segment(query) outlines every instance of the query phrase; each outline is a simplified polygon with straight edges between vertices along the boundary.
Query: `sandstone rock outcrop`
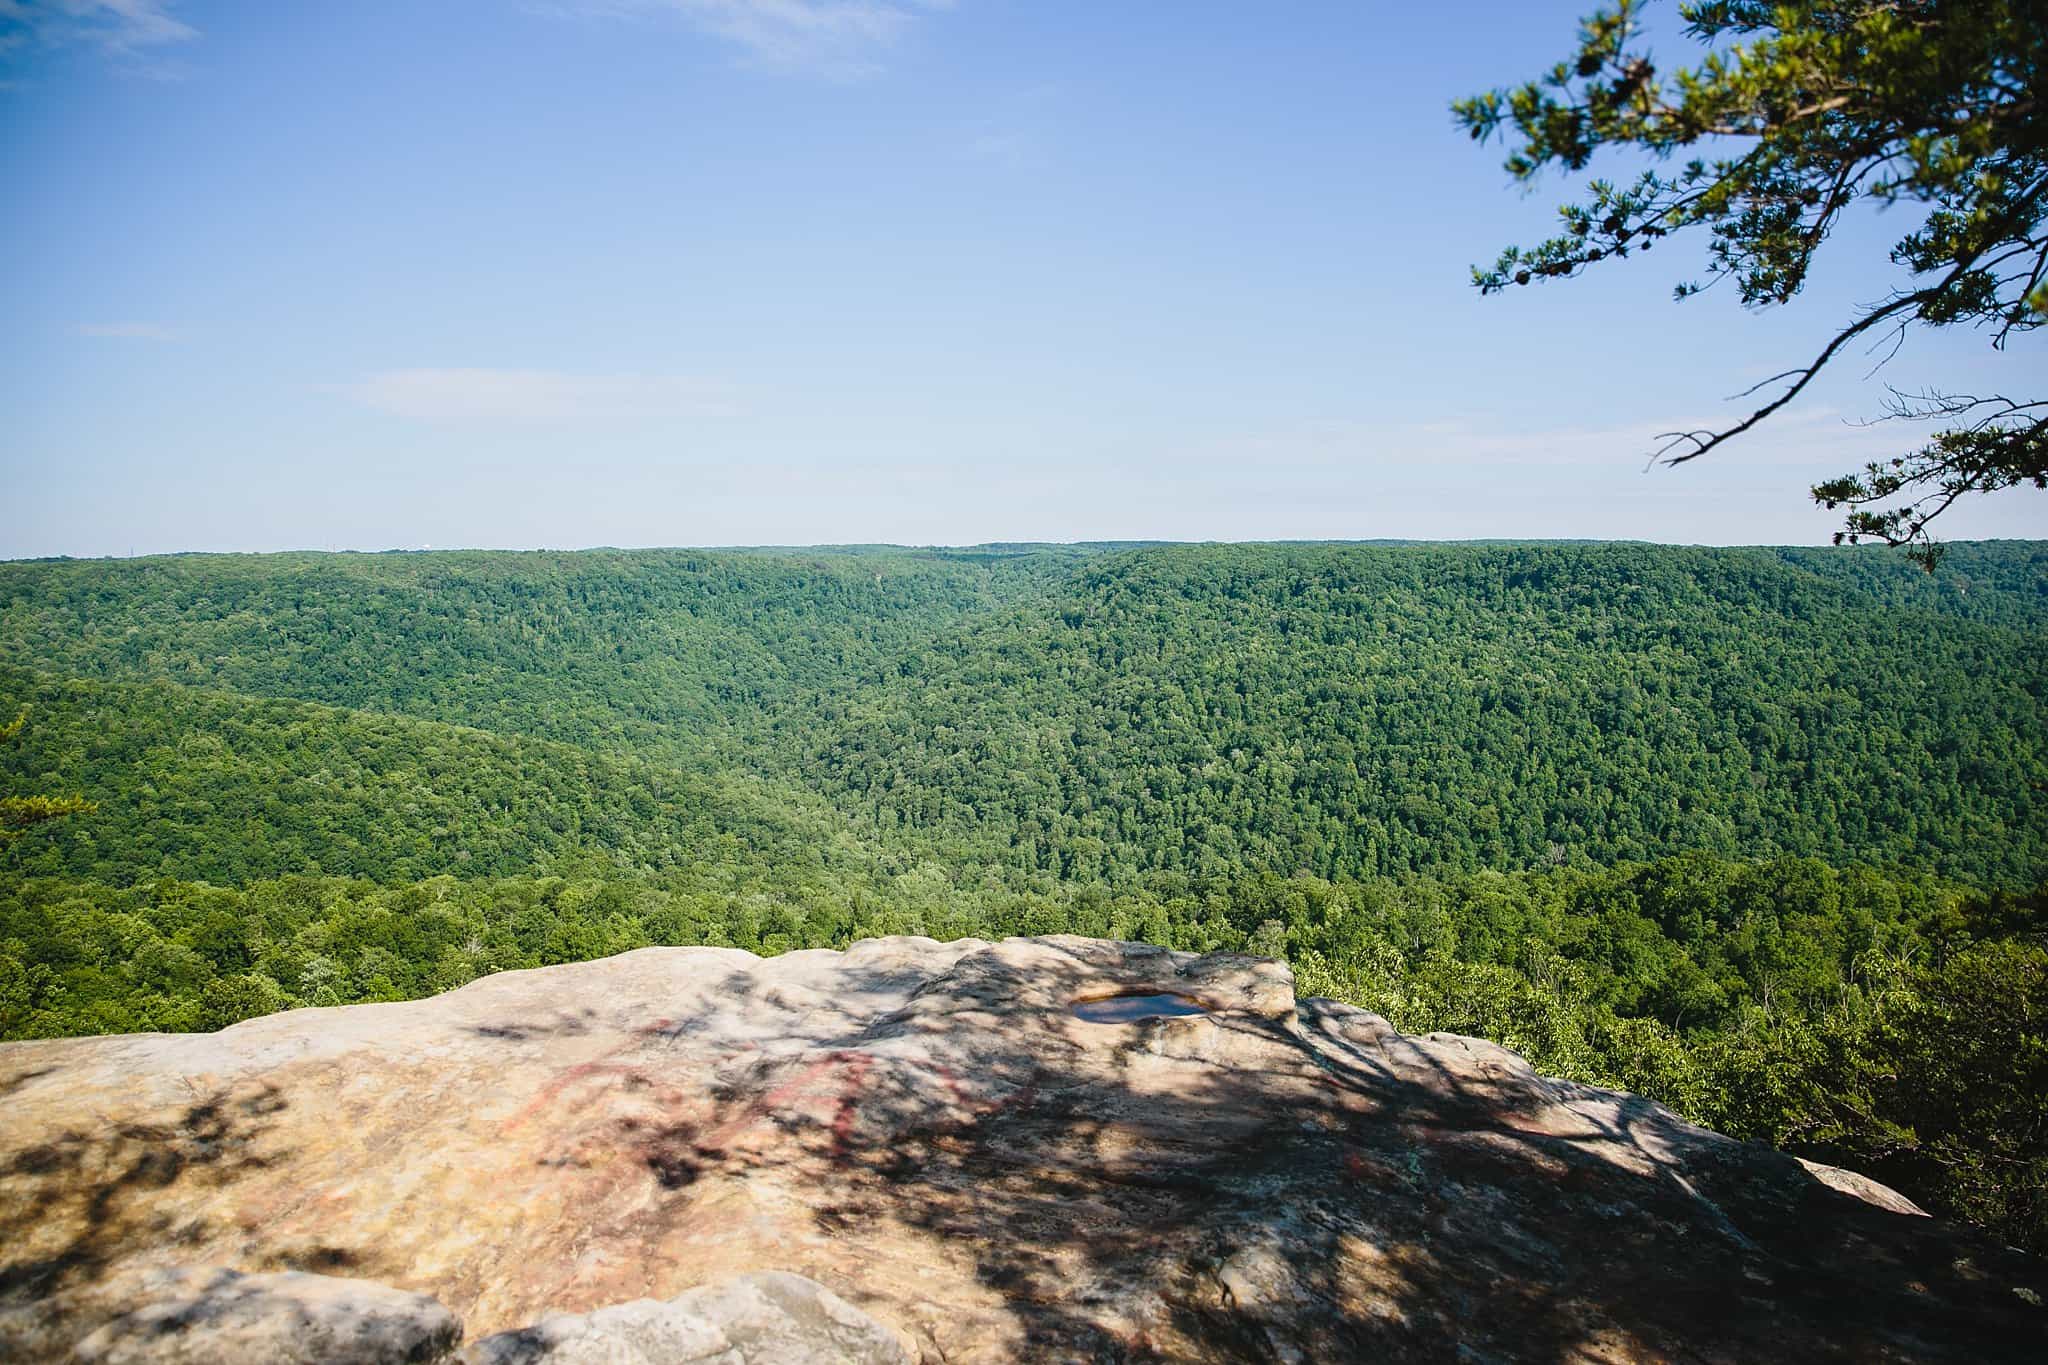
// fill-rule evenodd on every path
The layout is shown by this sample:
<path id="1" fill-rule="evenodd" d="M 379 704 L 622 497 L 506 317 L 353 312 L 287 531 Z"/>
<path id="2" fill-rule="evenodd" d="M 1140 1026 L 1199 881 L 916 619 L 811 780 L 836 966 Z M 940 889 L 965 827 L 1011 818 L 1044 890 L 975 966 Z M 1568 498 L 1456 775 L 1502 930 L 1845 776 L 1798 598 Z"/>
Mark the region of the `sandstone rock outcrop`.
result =
<path id="1" fill-rule="evenodd" d="M 598 962 L 494 976 L 426 1002 L 290 1012 L 205 1035 L 65 1040 L 0 1047 L 0 1356 L 35 1360 L 111 1351 L 146 1324 L 181 1321 L 188 1340 L 209 1315 L 179 1311 L 209 1282 L 303 1300 L 313 1279 L 349 1282 L 397 1323 L 435 1321 L 411 1296 L 429 1296 L 462 1321 L 469 1361 L 570 1360 L 648 1332 L 730 1331 L 720 1360 L 753 1360 L 750 1333 L 837 1331 L 920 1360 L 2037 1360 L 2048 1326 L 2043 1265 L 1915 1213 L 1890 1190 L 1697 1129 L 1645 1100 L 1542 1078 L 1506 1049 L 1454 1036 L 1407 1037 L 1361 1009 L 1296 997 L 1283 966 L 1062 937 L 985 943 L 895 939 L 763 960 L 731 949 L 649 949 Z M 1143 992 L 1181 996 L 1208 1012 L 1105 1024 L 1076 1017 L 1074 1002 Z M 455 1344 L 427 1331 L 409 1358 L 431 1360 Z"/>
<path id="2" fill-rule="evenodd" d="M 292 1272 L 250 1275 L 218 1269 L 145 1272 L 128 1285 L 114 1288 L 113 1305 L 136 1303 L 77 1342 L 72 1354 L 85 1365 L 206 1365 L 225 1359 L 260 1360 L 280 1365 L 377 1365 L 381 1362 L 435 1360 L 452 1351 L 461 1338 L 461 1323 L 433 1298 L 371 1282 Z"/>
<path id="3" fill-rule="evenodd" d="M 731 1278 L 685 1292 L 670 1301 L 640 1300 L 581 1315 L 557 1315 L 531 1327 L 489 1336 L 462 1352 L 456 1365 L 709 1365 L 909 1365 L 911 1358 L 886 1327 L 811 1281 L 793 1275 L 772 1272 Z"/>

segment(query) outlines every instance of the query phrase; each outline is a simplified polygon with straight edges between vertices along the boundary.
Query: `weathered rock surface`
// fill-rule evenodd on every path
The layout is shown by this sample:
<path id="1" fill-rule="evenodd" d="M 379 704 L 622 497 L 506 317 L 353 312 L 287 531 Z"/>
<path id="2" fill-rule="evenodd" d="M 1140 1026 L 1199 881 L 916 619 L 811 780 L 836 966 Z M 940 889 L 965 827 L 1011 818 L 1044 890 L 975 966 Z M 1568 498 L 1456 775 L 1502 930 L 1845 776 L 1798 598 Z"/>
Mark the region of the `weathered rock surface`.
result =
<path id="1" fill-rule="evenodd" d="M 0 1342 L 7 1356 L 65 1358 L 101 1365 L 128 1365 L 132 1362 L 207 1365 L 221 1361 L 263 1361 L 283 1365 L 377 1365 L 386 1361 L 439 1361 L 455 1348 L 463 1335 L 460 1320 L 430 1296 L 398 1290 L 372 1281 L 290 1272 L 246 1275 L 219 1267 L 138 1270 L 87 1283 L 62 1292 L 0 1308 Z"/>
<path id="2" fill-rule="evenodd" d="M 122 1298 L 139 1304 L 102 1325 L 77 1343 L 74 1357 L 92 1365 L 142 1365 L 146 1362 L 208 1364 L 224 1360 L 267 1361 L 282 1365 L 374 1365 L 383 1361 L 431 1361 L 446 1355 L 461 1340 L 461 1322 L 433 1298 L 371 1282 L 293 1272 L 248 1275 L 218 1268 L 210 1271 L 173 1270 L 144 1273 Z"/>
<path id="3" fill-rule="evenodd" d="M 691 1290 L 669 1301 L 640 1300 L 581 1315 L 556 1315 L 532 1327 L 490 1336 L 461 1353 L 459 1365 L 754 1365 L 910 1365 L 904 1347 L 883 1325 L 813 1282 L 784 1272 L 736 1277 Z"/>
<path id="4" fill-rule="evenodd" d="M 766 1343 L 846 1307 L 851 1359 L 888 1359 L 867 1314 L 914 1360 L 2038 1360 L 2048 1323 L 2044 1266 L 1914 1212 L 1890 1190 L 1696 1129 L 1647 1101 L 1538 1077 L 1514 1054 L 1475 1039 L 1401 1036 L 1374 1014 L 1326 1001 L 1295 1001 L 1288 973 L 1273 963 L 1062 938 L 984 943 L 896 939 L 763 960 L 729 949 L 649 949 L 598 962 L 495 976 L 427 1002 L 288 1012 L 208 1035 L 67 1040 L 0 1047 L 0 1357 L 47 1359 L 109 1351 L 198 1291 L 151 1274 L 195 1266 L 235 1270 L 270 1294 L 285 1270 L 437 1299 L 467 1327 L 470 1361 L 632 1359 L 649 1332 L 724 1332 L 729 1361 L 773 1358 Z M 1207 1005 L 1207 1015 L 1098 1025 L 1073 1016 L 1074 1001 L 1124 992 L 1174 992 Z M 769 1271 L 816 1281 L 816 1296 Z"/>

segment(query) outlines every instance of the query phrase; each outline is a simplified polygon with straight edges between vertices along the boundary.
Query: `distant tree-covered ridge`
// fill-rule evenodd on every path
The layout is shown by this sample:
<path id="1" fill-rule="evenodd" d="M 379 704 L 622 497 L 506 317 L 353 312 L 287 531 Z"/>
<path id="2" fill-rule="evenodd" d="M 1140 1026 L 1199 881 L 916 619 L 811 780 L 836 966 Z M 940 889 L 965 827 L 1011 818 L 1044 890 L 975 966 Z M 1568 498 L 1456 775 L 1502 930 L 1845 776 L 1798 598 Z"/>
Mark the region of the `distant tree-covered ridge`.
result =
<path id="1" fill-rule="evenodd" d="M 102 796 L 92 818 L 24 835 L 6 862 L 13 872 L 79 874 L 117 885 L 169 876 L 232 883 L 302 873 L 408 880 L 440 874 L 504 876 L 562 865 L 605 868 L 620 874 L 710 863 L 740 865 L 785 878 L 840 860 L 857 865 L 871 857 L 844 819 L 818 798 L 741 773 L 706 773 L 515 735 L 309 703 L 193 689 L 162 682 L 130 684 L 48 679 L 0 668 L 0 690 L 34 700 L 36 725 L 17 739 L 8 761 L 22 773 L 57 772 Z"/>
<path id="2" fill-rule="evenodd" d="M 1124 880 L 1155 869 L 1207 876 L 1245 867 L 1343 877 L 1646 858 L 1699 848 L 1741 857 L 1789 853 L 1926 868 L 1992 885 L 2030 887 L 2048 871 L 2048 545 L 1958 545 L 1932 576 L 1885 551 L 1713 550 L 1632 545 L 1003 547 L 985 552 L 835 551 L 243 556 L 0 564 L 0 648 L 15 667 L 0 704 L 41 697 L 38 725 L 0 761 L 102 805 L 89 841 L 31 835 L 18 856 L 37 868 L 119 877 L 161 871 L 231 880 L 305 870 L 306 851 L 352 821 L 369 851 L 311 865 L 375 877 L 521 868 L 519 859 L 583 849 L 645 867 L 686 855 L 636 811 L 655 768 L 738 781 L 904 866 L 927 856 L 1032 879 Z M 170 808 L 201 812 L 195 782 L 266 784 L 265 764 L 306 798 L 314 738 L 355 764 L 425 763 L 475 839 L 447 839 L 395 776 L 360 784 L 351 816 L 290 815 L 279 793 L 246 852 L 228 854 L 217 837 L 228 799 L 181 827 Z M 174 804 L 140 792 L 142 749 L 195 748 Z M 253 699 L 320 703 L 349 713 L 287 726 Z M 517 821 L 459 793 L 471 760 Z M 395 730 L 400 721 L 466 727 L 470 739 Z M 559 788 L 583 764 L 580 796 Z"/>

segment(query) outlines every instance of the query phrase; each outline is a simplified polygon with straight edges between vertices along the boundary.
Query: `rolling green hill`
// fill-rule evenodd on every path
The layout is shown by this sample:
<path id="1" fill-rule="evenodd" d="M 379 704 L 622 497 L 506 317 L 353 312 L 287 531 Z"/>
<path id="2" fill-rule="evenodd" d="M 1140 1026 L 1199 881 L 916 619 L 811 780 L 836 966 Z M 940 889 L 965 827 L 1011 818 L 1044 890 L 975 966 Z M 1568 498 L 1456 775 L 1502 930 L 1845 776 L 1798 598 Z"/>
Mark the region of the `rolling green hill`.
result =
<path id="1" fill-rule="evenodd" d="M 823 798 L 876 845 L 1030 876 L 1111 881 L 1159 868 L 1206 875 L 1244 866 L 1333 877 L 1649 857 L 1698 848 L 1748 857 L 1793 853 L 1917 866 L 1989 883 L 2028 886 L 2048 874 L 2048 546 L 1958 545 L 1932 577 L 1882 551 L 1707 550 L 1628 545 L 1007 547 L 941 552 L 889 550 L 193 557 L 0 565 L 0 649 L 45 677 L 176 684 L 208 693 L 297 700 L 575 745 L 589 754 L 708 774 L 740 773 Z M 610 812 L 574 821 L 577 840 L 612 852 L 614 837 Z M 118 770 L 102 764 L 102 802 L 123 800 Z M 359 870 L 408 876 L 417 859 Z"/>
<path id="2" fill-rule="evenodd" d="M 563 744 L 396 716 L 152 683 L 128 684 L 49 680 L 0 669 L 0 694 L 30 705 L 34 724 L 0 754 L 0 775 L 14 788 L 57 774 L 99 806 L 89 818 L 28 831 L 5 855 L 18 873 L 80 875 L 119 885 L 165 877 L 229 883 L 304 873 L 405 880 L 436 875 L 501 876 L 564 865 L 627 875 L 702 865 L 744 867 L 778 885 L 795 885 L 827 868 L 863 874 L 875 863 L 839 816 L 813 797 L 741 775 L 709 775 L 598 754 Z"/>

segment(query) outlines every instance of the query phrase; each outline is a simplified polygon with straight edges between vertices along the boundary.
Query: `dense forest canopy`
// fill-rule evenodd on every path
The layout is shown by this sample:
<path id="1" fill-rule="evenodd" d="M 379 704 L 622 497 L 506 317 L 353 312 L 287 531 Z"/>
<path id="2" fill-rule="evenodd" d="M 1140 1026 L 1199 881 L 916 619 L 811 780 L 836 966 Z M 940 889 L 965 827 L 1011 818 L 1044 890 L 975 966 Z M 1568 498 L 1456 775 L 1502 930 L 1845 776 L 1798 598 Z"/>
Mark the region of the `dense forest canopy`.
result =
<path id="1" fill-rule="evenodd" d="M 1184 546 L 1027 553 L 806 552 L 209 557 L 0 565 L 0 648 L 19 669 L 98 686 L 20 695 L 45 709 L 4 762 L 72 782 L 118 827 L 138 745 L 231 727 L 244 739 L 198 761 L 221 775 L 311 761 L 274 716 L 222 697 L 287 699 L 578 747 L 592 764 L 631 760 L 813 792 L 863 835 L 896 851 L 1061 878 L 1112 879 L 1156 868 L 1204 874 L 1246 866 L 1330 877 L 1531 866 L 1560 857 L 1605 862 L 1697 849 L 1901 863 L 1992 883 L 2029 886 L 2048 873 L 2048 812 L 2043 806 L 2048 548 L 2035 544 L 1961 546 L 1939 575 L 1921 575 L 1893 555 L 1627 546 Z M 107 862 L 106 842 L 35 836 L 24 866 L 131 876 L 150 864 Z M 204 860 L 232 855 L 204 836 L 160 870 L 228 877 L 309 871 L 291 858 L 227 868 Z M 359 714 L 311 727 L 352 766 L 379 748 Z M 478 764 L 554 782 L 478 740 L 414 731 L 421 750 L 474 749 Z M 333 862 L 315 854 L 318 869 L 376 876 L 464 871 L 458 864 Z M 514 872 L 480 828 L 480 847 L 435 836 L 440 856 Z M 530 818 L 520 847 L 562 847 L 540 804 L 506 799 Z M 208 726 L 149 721 L 150 708 L 211 707 Z M 592 801 L 613 824 L 642 821 L 625 794 Z M 388 820 L 395 802 L 373 798 L 361 810 Z"/>
<path id="2" fill-rule="evenodd" d="M 0 712 L 29 719 L 0 751 L 0 791 L 91 804 L 0 846 L 0 1037 L 213 1027 L 279 1008 L 418 996 L 499 971 L 666 943 L 726 943 L 768 953 L 905 931 L 948 937 L 1068 931 L 1287 957 L 1306 989 L 1362 1002 L 1408 1027 L 1495 1036 L 1555 1073 L 1642 1091 L 1729 1131 L 1854 1164 L 2029 1245 L 2047 1245 L 2048 1148 L 2037 1120 L 2048 1085 L 2048 962 L 2039 889 L 2048 875 L 2048 544 L 1956 545 L 1932 574 L 1885 551 L 1563 545 L 1129 545 L 499 554 L 209 556 L 0 564 Z"/>

